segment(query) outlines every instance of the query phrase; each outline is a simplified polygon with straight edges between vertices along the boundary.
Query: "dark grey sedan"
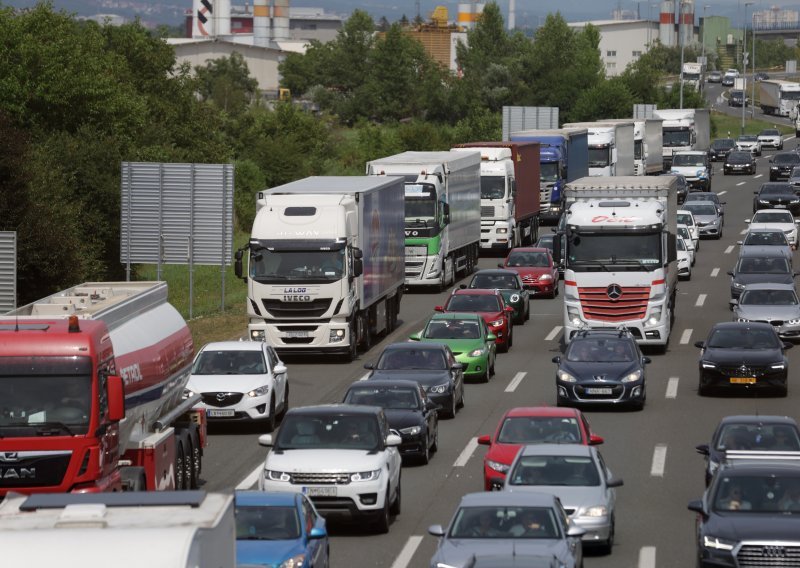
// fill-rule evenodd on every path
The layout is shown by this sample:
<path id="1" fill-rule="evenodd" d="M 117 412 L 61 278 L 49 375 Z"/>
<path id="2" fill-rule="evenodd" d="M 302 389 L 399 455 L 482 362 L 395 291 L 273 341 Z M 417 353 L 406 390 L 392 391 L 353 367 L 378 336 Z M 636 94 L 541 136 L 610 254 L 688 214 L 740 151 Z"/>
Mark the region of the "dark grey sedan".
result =
<path id="1" fill-rule="evenodd" d="M 764 257 L 757 254 L 740 256 L 733 270 L 728 272 L 731 277 L 731 299 L 737 300 L 746 286 L 754 284 L 765 283 L 793 285 L 796 273 L 792 271 L 790 263 L 784 256 L 779 254 L 771 257 Z"/>
<path id="2" fill-rule="evenodd" d="M 762 322 L 771 324 L 782 339 L 795 339 L 800 337 L 800 306 L 794 285 L 765 283 L 766 284 L 751 284 L 746 286 L 737 300 L 731 300 L 734 313 L 734 321 L 747 322 Z"/>

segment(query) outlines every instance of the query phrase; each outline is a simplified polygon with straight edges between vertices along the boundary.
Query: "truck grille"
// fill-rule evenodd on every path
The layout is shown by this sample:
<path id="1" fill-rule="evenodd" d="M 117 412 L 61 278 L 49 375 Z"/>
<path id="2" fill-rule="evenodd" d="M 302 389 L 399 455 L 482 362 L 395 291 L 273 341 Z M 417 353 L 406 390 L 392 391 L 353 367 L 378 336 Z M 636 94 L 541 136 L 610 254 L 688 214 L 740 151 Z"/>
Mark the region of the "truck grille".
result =
<path id="1" fill-rule="evenodd" d="M 291 474 L 291 484 L 305 484 L 328 485 L 346 485 L 350 483 L 350 474 L 346 473 L 315 473 L 295 472 Z"/>
<path id="2" fill-rule="evenodd" d="M 45 454 L 36 456 L 24 457 L 20 455 L 18 461 L 11 462 L 5 461 L 0 463 L 0 488 L 10 490 L 17 488 L 56 486 L 61 484 L 70 462 L 72 452 L 66 451 L 64 452 L 52 452 L 57 455 L 49 455 Z"/>
<path id="3" fill-rule="evenodd" d="M 321 317 L 330 307 L 332 299 L 328 298 L 323 298 L 317 299 L 307 302 L 286 302 L 279 300 L 264 298 L 263 301 L 264 308 L 268 311 L 270 315 L 276 318 L 314 318 Z"/>
<path id="4" fill-rule="evenodd" d="M 203 403 L 210 406 L 219 407 L 227 407 L 238 403 L 243 398 L 243 393 L 229 392 L 209 392 L 205 393 L 201 393 Z"/>
<path id="5" fill-rule="evenodd" d="M 546 185 L 541 187 L 540 192 L 540 205 L 550 207 L 551 201 L 552 191 L 554 186 L 552 184 Z"/>
<path id="6" fill-rule="evenodd" d="M 737 555 L 737 563 L 740 568 L 770 568 L 774 567 L 787 568 L 791 567 L 794 568 L 800 567 L 800 545 L 768 544 L 743 544 Z"/>
<path id="7" fill-rule="evenodd" d="M 405 269 L 405 277 L 419 277 L 424 269 L 424 261 L 410 261 L 406 258 Z"/>
<path id="8" fill-rule="evenodd" d="M 481 206 L 480 210 L 480 214 L 482 218 L 490 217 L 494 217 L 495 213 L 495 207 L 493 206 Z"/>
<path id="9" fill-rule="evenodd" d="M 579 297 L 585 318 L 593 320 L 615 322 L 629 320 L 638 320 L 644 318 L 647 310 L 648 301 L 650 294 L 650 286 L 644 287 L 620 287 L 621 293 L 619 297 L 612 300 L 609 296 L 608 287 L 593 287 L 579 288 Z"/>

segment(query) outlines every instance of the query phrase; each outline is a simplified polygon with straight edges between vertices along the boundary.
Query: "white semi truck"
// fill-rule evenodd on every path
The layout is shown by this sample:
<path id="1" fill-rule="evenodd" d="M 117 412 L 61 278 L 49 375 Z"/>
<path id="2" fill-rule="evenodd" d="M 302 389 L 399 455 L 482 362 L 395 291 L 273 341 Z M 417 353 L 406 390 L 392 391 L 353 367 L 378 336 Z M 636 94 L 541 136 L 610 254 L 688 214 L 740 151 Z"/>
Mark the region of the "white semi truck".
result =
<path id="1" fill-rule="evenodd" d="M 372 176 L 401 176 L 405 178 L 405 282 L 408 287 L 433 286 L 443 289 L 454 282 L 457 273 L 470 274 L 477 265 L 481 234 L 480 195 L 480 171 L 481 153 L 477 151 L 416 152 L 409 151 L 403 153 L 371 161 L 366 164 L 366 174 Z"/>
<path id="2" fill-rule="evenodd" d="M 664 171 L 668 171 L 671 169 L 673 153 L 693 150 L 708 151 L 710 144 L 710 115 L 708 109 L 656 109 L 652 112 L 654 117 L 662 119 L 662 139 Z"/>
<path id="3" fill-rule="evenodd" d="M 590 176 L 634 176 L 634 126 L 633 119 L 608 121 L 567 123 L 562 128 L 584 128 L 588 130 L 588 163 Z"/>
<path id="4" fill-rule="evenodd" d="M 176 492 L 147 492 L 88 494 L 44 494 L 27 497 L 20 494 L 9 495 L 0 505 L 0 546 L 6 559 L 24 559 L 24 565 L 29 567 L 104 568 L 232 568 L 236 566 L 236 539 L 233 496 L 229 494 L 207 493 L 202 491 Z"/>
<path id="5" fill-rule="evenodd" d="M 787 117 L 791 117 L 792 113 L 800 102 L 800 83 L 781 80 L 763 80 L 758 83 L 758 103 L 764 114 L 770 114 Z"/>
<path id="6" fill-rule="evenodd" d="M 248 327 L 251 340 L 267 340 L 277 351 L 316 354 L 324 353 L 343 354 L 350 360 L 356 357 L 358 346 L 368 351 L 376 334 L 393 330 L 396 325 L 403 291 L 404 194 L 403 179 L 399 177 L 332 176 L 306 178 L 257 193 L 257 212 L 249 243 L 236 252 L 235 274 L 248 282 Z M 243 255 L 249 250 L 247 275 L 243 275 Z"/>
<path id="7" fill-rule="evenodd" d="M 682 80 L 684 84 L 693 88 L 694 90 L 699 92 L 703 90 L 704 84 L 705 67 L 702 63 L 696 62 L 687 62 L 683 64 Z"/>
<path id="8" fill-rule="evenodd" d="M 635 175 L 657 175 L 663 172 L 662 119 L 656 118 L 634 119 L 634 147 Z"/>
<path id="9" fill-rule="evenodd" d="M 674 176 L 647 177 L 585 177 L 566 186 L 567 211 L 563 229 L 565 233 L 564 341 L 569 342 L 576 332 L 585 328 L 612 328 L 623 326 L 629 329 L 640 344 L 666 348 L 674 316 L 677 276 L 676 231 L 677 180 Z"/>

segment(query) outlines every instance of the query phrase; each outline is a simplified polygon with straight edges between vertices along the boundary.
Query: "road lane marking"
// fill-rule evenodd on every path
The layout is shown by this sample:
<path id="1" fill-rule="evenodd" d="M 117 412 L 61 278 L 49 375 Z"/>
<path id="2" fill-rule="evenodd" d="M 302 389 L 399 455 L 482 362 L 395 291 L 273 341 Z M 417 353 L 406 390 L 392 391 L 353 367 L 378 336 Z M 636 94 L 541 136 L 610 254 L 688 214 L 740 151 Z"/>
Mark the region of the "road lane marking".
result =
<path id="1" fill-rule="evenodd" d="M 245 490 L 253 488 L 257 482 L 263 468 L 265 464 L 261 463 L 246 477 L 236 486 L 236 490 Z"/>
<path id="2" fill-rule="evenodd" d="M 737 186 L 741 186 L 745 184 L 747 182 L 740 182 L 736 184 Z"/>
<path id="3" fill-rule="evenodd" d="M 720 267 L 719 269 L 718 267 L 713 269 L 710 276 L 713 278 L 718 276 L 718 275 L 720 271 Z"/>
<path id="4" fill-rule="evenodd" d="M 514 377 L 506 388 L 504 392 L 514 392 L 526 375 L 526 372 L 518 372 Z"/>
<path id="5" fill-rule="evenodd" d="M 391 566 L 391 568 L 405 568 L 410 565 L 412 559 L 417 549 L 423 540 L 422 536 L 414 535 L 416 536 L 410 536 L 400 553 Z"/>
<path id="6" fill-rule="evenodd" d="M 740 235 L 746 235 L 748 233 L 749 229 L 743 229 L 740 233 Z"/>
<path id="7" fill-rule="evenodd" d="M 678 377 L 669 377 L 665 397 L 668 399 L 676 399 L 678 390 L 679 378 Z"/>
<path id="8" fill-rule="evenodd" d="M 688 344 L 690 340 L 693 331 L 692 327 L 684 330 L 681 336 L 680 340 L 680 344 Z"/>
<path id="9" fill-rule="evenodd" d="M 701 307 L 703 306 L 707 296 L 706 294 L 700 294 L 695 304 L 696 307 Z"/>
<path id="10" fill-rule="evenodd" d="M 651 476 L 664 477 L 665 464 L 666 460 L 667 446 L 663 444 L 655 445 L 652 461 L 651 470 Z"/>
<path id="11" fill-rule="evenodd" d="M 638 568 L 655 568 L 656 564 L 656 547 L 652 546 L 645 546 L 640 549 L 639 556 Z"/>
<path id="12" fill-rule="evenodd" d="M 717 195 L 721 196 L 722 195 L 726 194 L 727 192 L 728 191 L 724 190 L 720 192 L 719 191 Z"/>
<path id="13" fill-rule="evenodd" d="M 478 446 L 477 437 L 475 437 L 470 439 L 466 446 L 454 463 L 454 467 L 464 467 Z"/>
<path id="14" fill-rule="evenodd" d="M 757 179 L 763 177 L 763 174 L 758 174 L 753 177 L 753 179 Z"/>
<path id="15" fill-rule="evenodd" d="M 368 372 L 361 377 L 360 376 L 359 381 L 363 381 L 368 380 L 371 374 L 371 371 L 369 372 Z"/>
<path id="16" fill-rule="evenodd" d="M 563 328 L 563 326 L 555 326 L 551 332 L 545 337 L 545 341 L 551 341 L 555 339 L 561 331 Z"/>
<path id="17" fill-rule="evenodd" d="M 724 252 L 725 254 L 729 254 L 733 251 L 734 247 L 734 245 L 731 245 L 727 247 Z"/>

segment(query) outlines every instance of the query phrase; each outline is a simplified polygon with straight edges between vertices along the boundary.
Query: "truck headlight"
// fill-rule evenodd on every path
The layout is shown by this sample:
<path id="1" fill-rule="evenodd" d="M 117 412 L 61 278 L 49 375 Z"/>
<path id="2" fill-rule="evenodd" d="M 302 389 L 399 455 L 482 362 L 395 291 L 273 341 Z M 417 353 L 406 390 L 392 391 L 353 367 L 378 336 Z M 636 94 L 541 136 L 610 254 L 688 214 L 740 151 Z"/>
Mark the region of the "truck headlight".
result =
<path id="1" fill-rule="evenodd" d="M 265 331 L 263 330 L 251 330 L 250 335 L 251 333 L 251 339 L 254 341 L 265 341 Z"/>
<path id="2" fill-rule="evenodd" d="M 715 537 L 704 535 L 703 540 L 703 547 L 712 549 L 728 551 L 732 551 L 735 545 L 732 541 L 725 541 Z"/>
<path id="3" fill-rule="evenodd" d="M 497 228 L 496 231 L 497 234 L 506 234 L 508 233 L 508 229 L 506 228 Z"/>
<path id="4" fill-rule="evenodd" d="M 286 472 L 277 471 L 273 470 L 269 470 L 265 470 L 266 477 L 268 480 L 275 481 L 287 482 L 291 481 L 291 476 Z"/>
<path id="5" fill-rule="evenodd" d="M 345 329 L 334 329 L 330 330 L 329 337 L 329 343 L 335 343 L 343 341 L 346 334 Z"/>
<path id="6" fill-rule="evenodd" d="M 561 370 L 557 370 L 557 377 L 559 381 L 573 383 L 577 382 L 575 377 L 565 371 Z"/>
<path id="7" fill-rule="evenodd" d="M 191 390 L 187 388 L 185 388 L 182 395 L 182 399 L 185 400 L 189 399 L 191 397 L 195 394 L 194 391 Z"/>
<path id="8" fill-rule="evenodd" d="M 380 468 L 375 470 L 354 473 L 350 475 L 351 482 L 361 482 L 377 480 L 380 476 L 381 472 Z"/>
<path id="9" fill-rule="evenodd" d="M 582 321 L 579 310 L 577 308 L 569 307 L 567 309 L 567 317 L 571 325 L 578 327 L 582 325 Z"/>
<path id="10" fill-rule="evenodd" d="M 257 397 L 266 395 L 269 393 L 270 385 L 264 385 L 248 392 L 247 395 L 249 397 Z"/>
<path id="11" fill-rule="evenodd" d="M 642 372 L 641 370 L 637 370 L 625 376 L 621 379 L 621 382 L 625 383 L 638 381 L 641 377 L 642 376 Z"/>
<path id="12" fill-rule="evenodd" d="M 651 314 L 647 320 L 647 325 L 654 326 L 660 323 L 661 316 L 663 311 L 659 308 L 652 310 Z"/>

